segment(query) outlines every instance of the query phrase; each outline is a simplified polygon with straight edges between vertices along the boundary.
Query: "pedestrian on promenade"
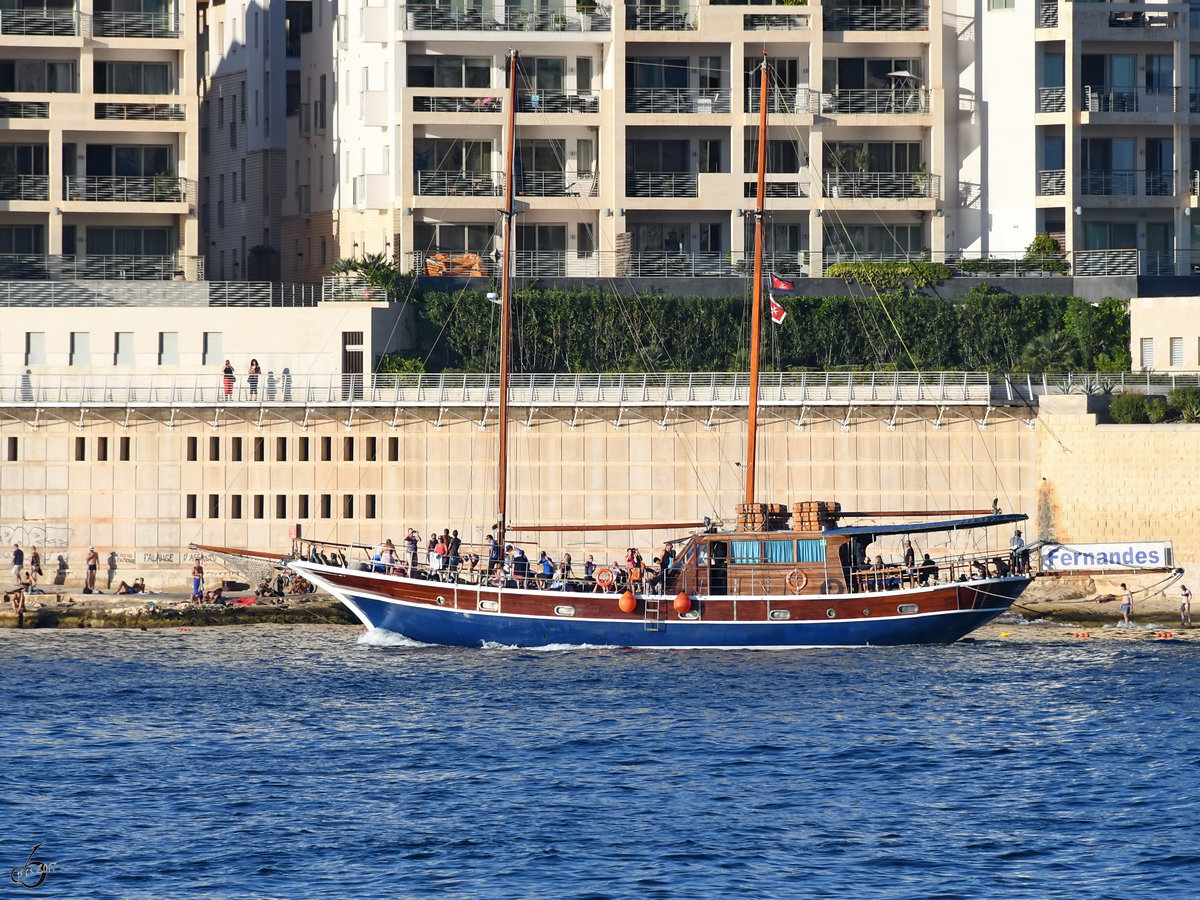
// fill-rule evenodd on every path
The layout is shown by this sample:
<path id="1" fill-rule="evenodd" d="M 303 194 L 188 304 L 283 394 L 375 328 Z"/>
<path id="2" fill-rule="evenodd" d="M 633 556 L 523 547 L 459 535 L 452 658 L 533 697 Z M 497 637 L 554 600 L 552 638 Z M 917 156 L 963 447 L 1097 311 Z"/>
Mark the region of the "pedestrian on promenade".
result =
<path id="1" fill-rule="evenodd" d="M 223 379 L 224 397 L 228 402 L 231 398 L 234 381 L 234 369 L 229 359 L 226 359 L 223 370 Z"/>
<path id="2" fill-rule="evenodd" d="M 203 595 L 203 583 L 204 571 L 200 557 L 196 557 L 192 572 L 192 598 L 193 602 L 200 602 Z"/>
<path id="3" fill-rule="evenodd" d="M 40 553 L 35 545 L 31 551 L 29 563 L 29 570 L 32 577 L 33 584 L 36 588 L 38 577 L 43 576 Z"/>
<path id="4" fill-rule="evenodd" d="M 1121 611 L 1123 618 L 1123 625 L 1127 627 L 1131 625 L 1130 617 L 1133 610 L 1133 597 L 1132 592 L 1125 583 L 1121 583 L 1122 594 L 1121 597 Z"/>
<path id="5" fill-rule="evenodd" d="M 94 546 L 89 546 L 89 551 L 86 560 L 86 582 L 85 586 L 90 590 L 94 592 L 96 588 L 96 579 L 98 568 L 99 557 Z"/>
<path id="6" fill-rule="evenodd" d="M 1180 605 L 1181 627 L 1185 625 L 1189 627 L 1192 625 L 1190 612 L 1192 595 L 1189 589 L 1185 586 L 1181 586 L 1181 601 Z"/>
<path id="7" fill-rule="evenodd" d="M 24 561 L 24 554 L 18 543 L 13 544 L 12 561 L 12 569 L 14 577 L 19 585 L 21 579 L 22 569 Z"/>

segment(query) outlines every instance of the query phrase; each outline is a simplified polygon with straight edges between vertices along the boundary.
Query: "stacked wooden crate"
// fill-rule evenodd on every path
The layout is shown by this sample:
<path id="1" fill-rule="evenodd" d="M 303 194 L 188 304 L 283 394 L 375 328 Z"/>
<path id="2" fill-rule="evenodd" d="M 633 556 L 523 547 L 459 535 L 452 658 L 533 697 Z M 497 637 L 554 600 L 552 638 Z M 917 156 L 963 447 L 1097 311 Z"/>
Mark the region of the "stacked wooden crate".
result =
<path id="1" fill-rule="evenodd" d="M 741 531 L 764 531 L 787 529 L 789 515 L 786 504 L 768 503 L 744 503 L 737 506 L 737 528 Z"/>
<path id="2" fill-rule="evenodd" d="M 793 504 L 792 519 L 793 529 L 799 531 L 820 531 L 824 527 L 836 525 L 841 509 L 840 503 L 829 501 L 801 501 Z"/>

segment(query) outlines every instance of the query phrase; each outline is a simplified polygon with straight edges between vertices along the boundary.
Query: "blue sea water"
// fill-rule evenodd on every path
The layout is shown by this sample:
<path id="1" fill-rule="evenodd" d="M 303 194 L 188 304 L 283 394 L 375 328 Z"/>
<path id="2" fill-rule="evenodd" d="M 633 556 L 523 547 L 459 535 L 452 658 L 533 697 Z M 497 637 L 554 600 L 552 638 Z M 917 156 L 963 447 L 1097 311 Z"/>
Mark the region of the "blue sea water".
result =
<path id="1" fill-rule="evenodd" d="M 1 631 L 0 642 L 7 701 L 0 751 L 7 773 L 0 802 L 1 873 L 32 859 L 49 867 L 41 886 L 25 889 L 9 882 L 10 895 L 53 897 L 727 898 L 1123 898 L 1200 896 L 1200 733 L 1194 689 L 1199 647 L 1181 642 L 963 643 L 948 647 L 766 652 L 624 652 L 610 649 L 470 650 L 417 647 L 391 635 L 372 640 L 349 627 L 260 626 L 175 630 Z"/>

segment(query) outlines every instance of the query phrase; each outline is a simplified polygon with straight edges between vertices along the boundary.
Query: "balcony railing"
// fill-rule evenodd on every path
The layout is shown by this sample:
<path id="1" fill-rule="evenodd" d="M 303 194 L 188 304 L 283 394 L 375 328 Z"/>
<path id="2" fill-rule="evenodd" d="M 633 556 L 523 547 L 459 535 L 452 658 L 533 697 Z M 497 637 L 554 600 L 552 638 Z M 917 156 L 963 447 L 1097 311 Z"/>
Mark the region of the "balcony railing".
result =
<path id="1" fill-rule="evenodd" d="M 1066 92 L 1065 87 L 1043 87 L 1038 89 L 1038 101 L 1037 112 L 1044 113 L 1060 113 L 1066 111 Z"/>
<path id="2" fill-rule="evenodd" d="M 583 92 L 556 90 L 519 90 L 517 97 L 517 113 L 567 113 L 571 112 L 594 113 L 599 111 L 599 97 L 591 92 Z"/>
<path id="3" fill-rule="evenodd" d="M 47 119 L 49 115 L 49 102 L 30 102 L 8 101 L 0 101 L 0 119 Z"/>
<path id="4" fill-rule="evenodd" d="M 10 201 L 15 200 L 44 201 L 49 199 L 49 176 L 32 174 L 13 174 L 11 175 L 0 175 L 0 200 Z"/>
<path id="5" fill-rule="evenodd" d="M 194 199 L 194 190 L 187 178 L 165 175 L 150 176 L 64 176 L 64 197 L 68 200 L 104 202 L 180 202 Z"/>
<path id="6" fill-rule="evenodd" d="M 692 173 L 652 172 L 627 173 L 626 194 L 631 197 L 681 198 L 698 196 L 698 176 Z"/>
<path id="7" fill-rule="evenodd" d="M 629 89 L 626 94 L 626 112 L 642 114 L 705 114 L 730 112 L 730 94 L 728 90 L 705 90 L 681 88 L 671 89 L 664 88 L 646 89 Z"/>
<path id="8" fill-rule="evenodd" d="M 878 6 L 846 4 L 826 7 L 823 23 L 823 30 L 848 31 L 910 31 L 929 30 L 929 11 L 927 7 L 919 6 Z"/>
<path id="9" fill-rule="evenodd" d="M 157 13 L 131 12 L 94 12 L 93 17 L 95 36 L 125 38 L 144 38 L 167 39 L 180 37 L 182 33 L 182 16 L 175 12 Z"/>
<path id="10" fill-rule="evenodd" d="M 789 199 L 804 198 L 809 196 L 807 183 L 799 181 L 783 180 L 766 180 L 764 184 L 764 193 L 767 198 L 780 199 Z M 745 181 L 744 186 L 744 197 L 748 198 L 757 197 L 757 181 Z"/>
<path id="11" fill-rule="evenodd" d="M 940 194 L 940 176 L 917 172 L 827 172 L 824 179 L 825 195 L 829 197 L 894 199 L 911 198 L 937 198 Z"/>
<path id="12" fill-rule="evenodd" d="M 1038 170 L 1038 177 L 1037 192 L 1039 196 L 1063 196 L 1066 191 L 1066 174 L 1064 169 L 1056 169 L 1054 170 Z"/>
<path id="13" fill-rule="evenodd" d="M 536 9 L 517 5 L 475 6 L 460 7 L 435 5 L 409 5 L 402 10 L 407 30 L 482 32 L 487 31 L 592 32 L 610 32 L 612 28 L 611 13 L 607 8 L 580 6 L 543 6 Z"/>
<path id="14" fill-rule="evenodd" d="M 821 112 L 827 114 L 880 114 L 895 115 L 928 113 L 930 96 L 927 88 L 904 88 L 900 89 L 845 89 L 821 94 Z"/>
<path id="15" fill-rule="evenodd" d="M 413 112 L 468 113 L 502 113 L 504 104 L 502 97 L 456 96 L 424 96 L 418 95 L 413 97 Z"/>
<path id="16" fill-rule="evenodd" d="M 769 113 L 795 114 L 802 113 L 817 113 L 820 108 L 819 101 L 822 93 L 805 88 L 799 88 L 787 86 L 768 93 L 767 108 Z M 756 114 L 760 109 L 760 91 L 756 88 L 746 89 L 744 110 Z"/>
<path id="17" fill-rule="evenodd" d="M 626 29 L 638 31 L 692 31 L 696 23 L 697 9 L 680 6 L 640 5 L 626 5 Z"/>
<path id="18" fill-rule="evenodd" d="M 811 17 L 807 15 L 785 14 L 745 14 L 743 18 L 743 31 L 805 31 L 811 29 Z"/>
<path id="19" fill-rule="evenodd" d="M 443 170 L 417 170 L 415 174 L 415 193 L 421 196 L 499 196 L 503 194 L 504 175 L 500 172 L 495 173 Z"/>
<path id="20" fill-rule="evenodd" d="M 95 103 L 95 119 L 100 120 L 163 121 L 184 121 L 186 117 L 186 108 L 179 104 L 135 103 Z"/>
<path id="21" fill-rule="evenodd" d="M 1081 99 L 1081 110 L 1090 112 L 1117 113 L 1150 113 L 1155 112 L 1172 113 L 1178 110 L 1179 88 L 1169 88 L 1157 90 L 1135 87 L 1114 88 L 1106 86 L 1085 85 Z"/>
<path id="22" fill-rule="evenodd" d="M 80 34 L 80 15 L 76 10 L 38 9 L 0 9 L 0 35 L 7 36 L 75 36 Z"/>
<path id="23" fill-rule="evenodd" d="M 1178 23 L 1178 13 L 1171 11 L 1116 10 L 1109 13 L 1108 18 L 1108 24 L 1110 28 L 1175 28 Z"/>
<path id="24" fill-rule="evenodd" d="M 1168 197 L 1174 194 L 1174 175 L 1173 171 L 1132 169 L 1084 170 L 1080 176 L 1080 194 L 1088 196 L 1151 196 Z"/>
<path id="25" fill-rule="evenodd" d="M 192 280 L 203 277 L 203 259 L 199 257 L 184 257 L 172 254 L 166 255 L 79 255 L 0 254 L 0 282 L 43 282 L 93 280 L 143 280 L 158 281 L 183 279 Z"/>

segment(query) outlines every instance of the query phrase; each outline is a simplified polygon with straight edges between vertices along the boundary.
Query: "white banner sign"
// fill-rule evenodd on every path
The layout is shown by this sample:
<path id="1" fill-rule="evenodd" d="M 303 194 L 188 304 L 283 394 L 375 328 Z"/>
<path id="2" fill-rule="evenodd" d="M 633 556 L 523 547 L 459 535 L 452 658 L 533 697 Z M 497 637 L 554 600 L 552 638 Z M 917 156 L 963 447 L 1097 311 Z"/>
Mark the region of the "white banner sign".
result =
<path id="1" fill-rule="evenodd" d="M 1106 569 L 1162 568 L 1171 566 L 1171 542 L 1110 542 L 1101 544 L 1043 544 L 1039 550 L 1042 571 L 1062 571 Z"/>

